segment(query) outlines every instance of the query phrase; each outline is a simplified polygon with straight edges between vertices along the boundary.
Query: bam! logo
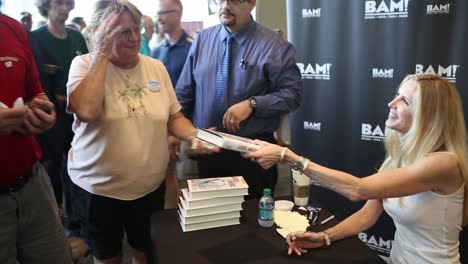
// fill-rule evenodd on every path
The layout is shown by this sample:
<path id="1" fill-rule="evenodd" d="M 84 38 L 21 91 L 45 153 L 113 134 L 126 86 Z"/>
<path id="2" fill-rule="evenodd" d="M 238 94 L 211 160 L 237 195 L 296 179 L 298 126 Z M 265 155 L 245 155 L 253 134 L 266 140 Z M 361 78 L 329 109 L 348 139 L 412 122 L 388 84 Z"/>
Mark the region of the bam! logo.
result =
<path id="1" fill-rule="evenodd" d="M 372 77 L 375 78 L 393 78 L 393 75 L 394 69 L 385 69 L 373 68 L 372 71 Z"/>
<path id="2" fill-rule="evenodd" d="M 428 15 L 441 14 L 449 14 L 450 12 L 450 4 L 446 4 L 444 5 L 440 4 L 438 5 L 427 5 L 427 9 L 426 12 Z"/>
<path id="3" fill-rule="evenodd" d="M 368 247 L 379 252 L 384 253 L 388 255 L 390 252 L 393 244 L 393 240 L 384 240 L 384 239 L 380 237 L 376 237 L 363 232 L 360 232 L 358 236 L 361 241 L 367 244 Z"/>
<path id="4" fill-rule="evenodd" d="M 372 125 L 368 124 L 362 123 L 361 130 L 361 140 L 370 141 L 380 141 L 380 142 L 385 140 L 386 134 L 384 134 L 383 130 L 378 125 L 374 127 Z"/>
<path id="5" fill-rule="evenodd" d="M 436 72 L 435 68 L 431 65 L 430 65 L 426 68 L 421 64 L 416 64 L 415 71 L 416 74 L 436 74 L 445 78 L 454 83 L 456 83 L 456 74 L 459 67 L 460 69 L 460 65 L 450 65 L 446 67 L 444 67 L 440 65 L 439 64 Z"/>
<path id="6" fill-rule="evenodd" d="M 297 65 L 300 70 L 303 79 L 315 79 L 326 80 L 330 80 L 331 75 L 330 72 L 332 64 L 330 63 L 326 63 L 321 65 L 317 63 L 316 62 L 314 67 L 311 63 L 310 65 L 310 63 L 306 65 L 302 63 L 297 63 Z"/>
<path id="7" fill-rule="evenodd" d="M 379 4 L 378 1 L 365 1 L 365 19 L 376 19 L 399 18 L 408 18 L 408 4 L 409 0 L 405 0 L 395 1 L 391 0 L 389 1 L 381 0 Z"/>
<path id="8" fill-rule="evenodd" d="M 314 122 L 304 121 L 304 129 L 306 130 L 310 130 L 321 131 L 321 123 L 319 122 Z"/>
<path id="9" fill-rule="evenodd" d="M 302 9 L 302 17 L 305 18 L 316 18 L 321 16 L 321 8 L 316 8 L 318 9 Z"/>

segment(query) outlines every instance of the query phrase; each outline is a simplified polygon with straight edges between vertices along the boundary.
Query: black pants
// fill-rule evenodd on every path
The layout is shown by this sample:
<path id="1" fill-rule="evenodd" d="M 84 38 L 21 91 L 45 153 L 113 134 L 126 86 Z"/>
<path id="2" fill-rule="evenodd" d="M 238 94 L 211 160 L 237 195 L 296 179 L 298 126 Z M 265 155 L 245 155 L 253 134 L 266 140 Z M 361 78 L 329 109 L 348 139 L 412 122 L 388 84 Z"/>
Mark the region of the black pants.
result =
<path id="1" fill-rule="evenodd" d="M 151 217 L 153 209 L 153 205 L 157 191 L 154 191 L 144 196 L 134 200 L 121 200 L 93 194 L 83 190 L 84 194 L 82 198 L 83 206 L 83 216 L 85 223 L 85 231 L 86 239 L 95 257 L 101 260 L 117 256 L 121 254 L 122 242 L 125 232 L 129 245 L 133 248 L 142 252 L 148 253 L 152 251 L 151 230 Z"/>
<path id="2" fill-rule="evenodd" d="M 206 178 L 230 176 L 243 176 L 249 186 L 249 194 L 246 198 L 248 199 L 261 198 L 264 188 L 270 188 L 273 192 L 277 181 L 278 175 L 277 167 L 275 166 L 266 170 L 264 169 L 257 163 L 244 158 L 237 152 L 222 149 L 221 152 L 210 155 L 198 155 L 198 167 L 200 178 Z M 258 139 L 272 143 L 277 143 L 272 133 L 249 137 L 253 139 Z"/>
<path id="3" fill-rule="evenodd" d="M 79 237 L 82 224 L 80 220 L 80 205 L 77 201 L 81 192 L 76 189 L 80 188 L 74 184 L 71 180 L 67 170 L 67 161 L 68 153 L 73 136 L 72 126 L 73 122 L 73 116 L 65 112 L 66 104 L 65 102 L 54 101 L 57 115 L 57 120 L 54 126 L 48 131 L 36 137 L 42 148 L 43 156 L 41 161 L 49 175 L 57 203 L 61 205 L 65 202 L 65 208 L 67 236 L 75 236 Z"/>
<path id="4" fill-rule="evenodd" d="M 68 184 L 63 181 L 70 181 L 67 171 L 66 162 L 68 151 L 70 148 L 70 144 L 73 138 L 72 123 L 73 125 L 73 116 L 65 112 L 65 108 L 66 106 L 64 102 L 58 102 L 54 101 L 57 117 L 56 123 L 54 125 L 50 130 L 36 137 L 42 149 L 42 153 L 43 153 L 41 162 L 46 170 L 51 180 L 52 185 L 57 203 L 61 205 L 63 202 L 62 196 L 64 191 L 67 196 L 66 187 L 61 184 Z"/>

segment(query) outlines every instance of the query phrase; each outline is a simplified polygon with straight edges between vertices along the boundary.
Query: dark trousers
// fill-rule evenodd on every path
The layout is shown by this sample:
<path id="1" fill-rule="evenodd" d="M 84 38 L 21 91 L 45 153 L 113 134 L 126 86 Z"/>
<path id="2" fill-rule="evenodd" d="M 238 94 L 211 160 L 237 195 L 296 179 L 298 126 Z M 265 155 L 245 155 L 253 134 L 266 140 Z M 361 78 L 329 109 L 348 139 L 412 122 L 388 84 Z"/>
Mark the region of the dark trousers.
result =
<path id="1" fill-rule="evenodd" d="M 67 161 L 68 153 L 73 136 L 72 126 L 73 122 L 73 116 L 65 112 L 66 102 L 54 101 L 57 115 L 57 120 L 55 125 L 48 131 L 42 134 L 37 137 L 42 149 L 43 155 L 41 162 L 44 166 L 50 177 L 56 200 L 59 205 L 65 204 L 65 209 L 67 236 L 80 236 L 81 224 L 79 207 L 82 206 L 77 202 L 81 193 L 80 189 L 71 180 L 67 170 Z"/>
<path id="2" fill-rule="evenodd" d="M 278 175 L 277 167 L 275 166 L 266 170 L 261 167 L 258 163 L 251 161 L 242 157 L 239 152 L 232 151 L 223 149 L 218 153 L 210 155 L 198 155 L 198 167 L 200 178 L 206 178 L 230 176 L 243 176 L 249 186 L 249 195 L 245 198 L 250 199 L 260 198 L 262 196 L 264 188 L 270 188 L 273 192 L 277 181 Z M 258 139 L 272 143 L 277 143 L 273 135 L 273 134 L 263 134 L 261 135 L 249 137 L 253 139 Z"/>
<path id="3" fill-rule="evenodd" d="M 152 196 L 154 198 L 152 202 L 152 209 L 153 213 L 155 211 L 164 210 L 165 199 L 166 187 L 165 180 L 163 180 L 158 188 L 158 189 L 155 190 Z"/>

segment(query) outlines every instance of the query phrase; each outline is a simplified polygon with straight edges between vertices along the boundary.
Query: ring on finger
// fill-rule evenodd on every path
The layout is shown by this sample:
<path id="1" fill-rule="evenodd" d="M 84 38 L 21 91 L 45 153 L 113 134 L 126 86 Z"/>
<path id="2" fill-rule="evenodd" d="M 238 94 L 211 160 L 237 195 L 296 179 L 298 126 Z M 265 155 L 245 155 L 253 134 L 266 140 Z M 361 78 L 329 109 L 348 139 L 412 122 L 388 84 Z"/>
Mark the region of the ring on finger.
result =
<path id="1" fill-rule="evenodd" d="M 233 123 L 234 125 L 235 121 L 234 119 L 230 119 L 229 121 L 232 125 Z"/>

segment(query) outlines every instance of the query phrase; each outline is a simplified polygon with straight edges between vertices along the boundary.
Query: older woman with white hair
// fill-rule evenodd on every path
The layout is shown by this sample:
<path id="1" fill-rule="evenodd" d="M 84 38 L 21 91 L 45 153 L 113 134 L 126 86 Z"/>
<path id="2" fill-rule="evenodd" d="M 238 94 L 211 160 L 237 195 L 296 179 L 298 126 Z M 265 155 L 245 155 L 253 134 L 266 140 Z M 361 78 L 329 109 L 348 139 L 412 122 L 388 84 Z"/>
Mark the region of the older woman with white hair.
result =
<path id="1" fill-rule="evenodd" d="M 169 160 L 167 137 L 168 133 L 187 141 L 200 153 L 211 153 L 220 149 L 199 144 L 195 137 L 197 130 L 180 112 L 181 107 L 176 98 L 168 73 L 161 62 L 138 53 L 141 41 L 140 26 L 142 14 L 132 3 L 122 0 L 102 0 L 97 2 L 90 26 L 98 26 L 94 35 L 95 43 L 95 52 L 75 58 L 71 66 L 67 88 L 68 102 L 68 111 L 74 114 L 75 118 L 73 128 L 75 135 L 68 158 L 68 170 L 73 182 L 84 190 L 83 212 L 85 233 L 97 263 L 120 263 L 122 240 L 125 232 L 131 251 L 131 255 L 134 263 L 147 263 L 146 253 L 150 250 L 150 217 L 157 190 L 164 178 L 167 164 Z"/>

